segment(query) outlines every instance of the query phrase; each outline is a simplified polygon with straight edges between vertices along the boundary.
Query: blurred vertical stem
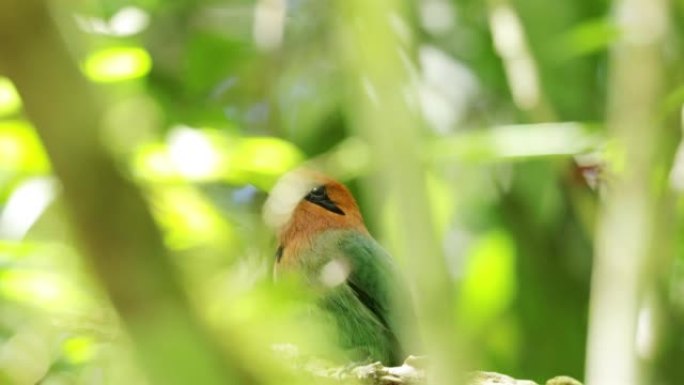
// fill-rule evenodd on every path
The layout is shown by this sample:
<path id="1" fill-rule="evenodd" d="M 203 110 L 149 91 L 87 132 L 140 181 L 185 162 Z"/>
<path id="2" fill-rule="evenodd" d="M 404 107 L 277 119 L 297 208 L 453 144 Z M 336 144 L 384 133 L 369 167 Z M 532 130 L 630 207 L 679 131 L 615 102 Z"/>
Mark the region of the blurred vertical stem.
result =
<path id="1" fill-rule="evenodd" d="M 122 176 L 100 141 L 99 125 L 102 119 L 102 107 L 70 56 L 43 1 L 3 0 L 0 4 L 0 69 L 8 75 L 16 85 L 24 103 L 26 112 L 35 125 L 48 153 L 55 173 L 62 182 L 64 197 L 85 252 L 130 333 L 139 354 L 140 362 L 154 384 L 170 385 L 243 383 L 252 382 L 235 359 L 229 360 L 193 315 L 188 302 L 175 276 L 161 239 L 142 196 L 133 184 Z"/>
<path id="2" fill-rule="evenodd" d="M 537 62 L 530 52 L 528 40 L 517 12 L 509 0 L 488 0 L 488 8 L 489 24 L 495 49 L 502 61 L 508 84 L 514 104 L 522 111 L 529 113 L 532 121 L 555 121 L 555 112 L 544 94 Z"/>
<path id="3" fill-rule="evenodd" d="M 426 190 L 426 178 L 423 162 L 423 125 L 418 108 L 416 88 L 416 70 L 413 63 L 412 28 L 407 19 L 409 11 L 408 2 L 397 0 L 339 0 L 337 4 L 341 14 L 338 29 L 341 57 L 346 66 L 349 95 L 348 104 L 354 128 L 370 145 L 378 174 L 373 184 L 374 201 L 379 203 L 388 198 L 385 193 L 390 192 L 395 204 L 397 222 L 391 230 L 398 235 L 397 256 L 412 273 L 418 292 L 418 305 L 426 345 L 436 368 L 435 383 L 453 383 L 462 364 L 457 358 L 456 326 L 453 313 L 453 290 L 431 215 L 430 199 Z"/>
<path id="4" fill-rule="evenodd" d="M 662 54 L 664 41 L 668 32 L 668 5 L 666 0 L 616 0 L 614 4 L 614 16 L 621 31 L 620 38 L 612 48 L 607 125 L 615 146 L 612 153 L 616 177 L 612 179 L 600 214 L 595 247 L 596 253 L 592 282 L 587 360 L 587 385 L 631 385 L 643 382 L 637 359 L 635 339 L 638 313 L 646 291 L 653 283 L 649 272 L 654 256 L 654 241 L 659 218 L 663 218 L 659 198 L 667 188 L 667 179 L 671 153 L 664 144 L 672 135 L 657 115 L 666 83 Z"/>

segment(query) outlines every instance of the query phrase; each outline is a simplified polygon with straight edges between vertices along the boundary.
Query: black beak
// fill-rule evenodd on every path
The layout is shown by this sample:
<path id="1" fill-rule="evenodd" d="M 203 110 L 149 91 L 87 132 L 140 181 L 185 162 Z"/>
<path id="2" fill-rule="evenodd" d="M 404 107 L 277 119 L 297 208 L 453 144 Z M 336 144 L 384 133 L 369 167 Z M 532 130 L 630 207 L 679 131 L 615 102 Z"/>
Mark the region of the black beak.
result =
<path id="1" fill-rule="evenodd" d="M 345 215 L 345 214 L 335 203 L 330 200 L 323 200 L 325 201 L 313 202 L 314 203 L 324 208 L 329 211 L 333 212 L 340 215 Z"/>
<path id="2" fill-rule="evenodd" d="M 329 211 L 341 215 L 345 215 L 344 211 L 343 211 L 329 198 L 325 189 L 322 185 L 321 187 L 316 188 L 306 195 L 305 199 L 310 202 L 320 206 Z"/>

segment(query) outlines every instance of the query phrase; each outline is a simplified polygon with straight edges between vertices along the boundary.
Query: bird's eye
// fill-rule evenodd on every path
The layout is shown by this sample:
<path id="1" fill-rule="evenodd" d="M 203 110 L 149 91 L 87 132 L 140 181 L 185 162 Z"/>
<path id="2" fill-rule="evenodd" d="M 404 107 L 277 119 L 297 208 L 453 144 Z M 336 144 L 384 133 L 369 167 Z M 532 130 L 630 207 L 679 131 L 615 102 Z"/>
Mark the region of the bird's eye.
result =
<path id="1" fill-rule="evenodd" d="M 328 195 L 325 185 L 321 185 L 313 188 L 309 192 L 304 199 L 312 203 L 322 207 L 327 210 L 334 213 L 341 215 L 345 215 L 344 211 L 333 202 Z"/>
<path id="2" fill-rule="evenodd" d="M 325 186 L 317 186 L 312 189 L 309 194 L 312 198 L 317 199 L 322 199 L 326 197 L 326 191 Z"/>

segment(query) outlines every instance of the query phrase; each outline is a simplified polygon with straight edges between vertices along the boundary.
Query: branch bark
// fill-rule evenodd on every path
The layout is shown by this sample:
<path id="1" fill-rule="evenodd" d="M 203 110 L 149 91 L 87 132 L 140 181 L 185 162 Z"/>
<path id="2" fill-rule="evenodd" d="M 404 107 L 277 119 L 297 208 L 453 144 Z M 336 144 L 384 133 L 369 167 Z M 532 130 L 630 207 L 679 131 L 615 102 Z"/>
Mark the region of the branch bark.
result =
<path id="1" fill-rule="evenodd" d="M 224 384 L 229 381 L 243 383 L 255 382 L 233 356 L 231 360 L 208 335 L 194 316 L 178 282 L 157 229 L 140 193 L 131 181 L 123 177 L 101 142 L 99 128 L 103 110 L 97 95 L 83 77 L 61 38 L 44 1 L 3 0 L 0 4 L 0 68 L 15 84 L 22 98 L 26 113 L 35 125 L 52 163 L 54 171 L 63 185 L 63 194 L 84 251 L 127 327 L 139 354 L 140 361 L 153 383 L 185 385 L 193 383 L 210 384 Z"/>
<path id="2" fill-rule="evenodd" d="M 378 362 L 363 365 L 338 367 L 327 366 L 326 362 L 311 358 L 302 361 L 295 346 L 278 346 L 276 350 L 283 354 L 287 361 L 298 369 L 314 377 L 328 380 L 333 379 L 343 383 L 360 383 L 366 385 L 420 385 L 429 383 L 430 376 L 427 371 L 429 366 L 426 356 L 409 356 L 401 366 L 393 367 L 387 367 Z M 470 385 L 538 385 L 533 381 L 514 378 L 504 374 L 493 372 L 478 371 L 467 374 L 459 383 Z M 578 380 L 567 376 L 557 376 L 547 381 L 545 385 L 582 385 Z"/>
<path id="3" fill-rule="evenodd" d="M 426 349 L 434 358 L 436 383 L 445 383 L 459 376 L 467 355 L 465 346 L 458 333 L 457 320 L 453 313 L 443 309 L 454 305 L 454 289 L 438 239 L 427 189 L 423 147 L 424 125 L 417 107 L 418 92 L 415 86 L 416 68 L 412 61 L 414 47 L 409 21 L 410 3 L 397 0 L 369 1 L 364 0 L 336 1 L 340 17 L 338 24 L 340 60 L 344 63 L 349 93 L 349 112 L 354 130 L 369 143 L 372 150 L 372 162 L 378 165 L 378 173 L 373 176 L 373 200 L 379 208 L 388 201 L 393 201 L 392 214 L 396 220 L 386 226 L 385 233 L 394 236 L 395 243 L 394 254 L 404 267 L 412 272 L 411 277 L 417 293 L 416 302 L 421 323 L 420 333 Z"/>

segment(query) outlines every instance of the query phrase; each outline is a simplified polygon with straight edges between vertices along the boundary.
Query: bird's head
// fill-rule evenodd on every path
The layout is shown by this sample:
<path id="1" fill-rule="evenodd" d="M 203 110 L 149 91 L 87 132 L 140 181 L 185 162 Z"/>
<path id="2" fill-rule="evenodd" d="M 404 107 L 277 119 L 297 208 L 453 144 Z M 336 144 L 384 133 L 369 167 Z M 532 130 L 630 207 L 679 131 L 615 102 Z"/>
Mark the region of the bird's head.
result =
<path id="1" fill-rule="evenodd" d="M 283 176 L 276 184 L 272 190 L 264 206 L 264 220 L 270 226 L 276 229 L 281 242 L 302 236 L 310 236 L 319 232 L 331 229 L 356 229 L 366 232 L 362 217 L 358 207 L 350 191 L 342 184 L 322 174 L 307 169 L 298 169 Z"/>

